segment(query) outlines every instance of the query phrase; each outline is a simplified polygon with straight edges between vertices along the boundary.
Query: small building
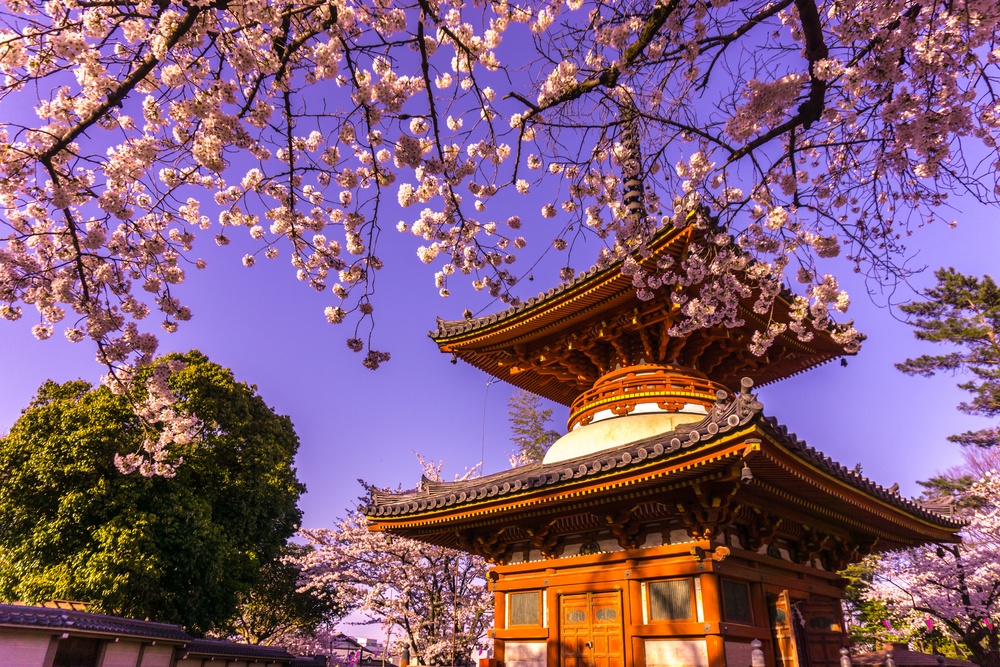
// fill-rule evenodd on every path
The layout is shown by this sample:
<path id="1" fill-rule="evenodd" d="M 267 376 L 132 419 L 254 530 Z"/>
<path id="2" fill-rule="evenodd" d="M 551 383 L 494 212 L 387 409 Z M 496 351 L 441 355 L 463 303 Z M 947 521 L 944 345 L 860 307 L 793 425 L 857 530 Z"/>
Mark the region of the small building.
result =
<path id="1" fill-rule="evenodd" d="M 194 638 L 187 634 L 180 625 L 137 620 L 82 611 L 77 608 L 40 607 L 0 603 L 0 667 L 204 667 L 209 664 L 231 667 L 326 667 L 326 658 L 299 658 L 290 654 L 284 648 L 242 644 L 224 640 Z"/>
<path id="2" fill-rule="evenodd" d="M 339 665 L 357 665 L 375 657 L 376 651 L 362 644 L 357 640 L 342 633 L 337 633 L 329 639 L 329 652 L 332 663 Z"/>
<path id="3" fill-rule="evenodd" d="M 366 510 L 370 528 L 479 554 L 495 565 L 489 576 L 495 596 L 495 657 L 507 667 L 749 667 L 752 639 L 762 640 L 767 667 L 836 667 L 847 640 L 840 603 L 846 583 L 836 572 L 874 551 L 956 540 L 957 522 L 927 510 L 829 459 L 765 415 L 752 387 L 778 381 L 845 354 L 834 331 L 818 332 L 807 342 L 786 330 L 762 357 L 747 351 L 753 330 L 768 327 L 750 295 L 739 303 L 743 325 L 672 334 L 678 306 L 665 286 L 651 300 L 638 300 L 630 279 L 616 266 L 590 271 L 532 300 L 487 317 L 440 323 L 432 336 L 442 351 L 512 384 L 571 407 L 567 433 L 551 447 L 542 462 L 466 481 L 445 483 L 424 479 L 416 491 L 373 494 Z M 697 230 L 667 229 L 652 242 L 647 268 L 668 256 L 677 263 L 700 241 Z M 770 317 L 787 324 L 792 303 L 780 296 Z"/>

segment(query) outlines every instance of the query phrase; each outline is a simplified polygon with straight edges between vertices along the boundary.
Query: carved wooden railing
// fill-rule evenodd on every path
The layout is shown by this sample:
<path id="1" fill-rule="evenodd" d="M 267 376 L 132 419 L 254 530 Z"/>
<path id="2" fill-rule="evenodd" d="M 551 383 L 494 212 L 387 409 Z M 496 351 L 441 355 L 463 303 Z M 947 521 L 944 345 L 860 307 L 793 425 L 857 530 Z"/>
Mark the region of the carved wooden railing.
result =
<path id="1" fill-rule="evenodd" d="M 718 391 L 725 388 L 692 369 L 672 366 L 650 365 L 638 365 L 620 369 L 602 376 L 591 389 L 580 395 L 571 405 L 568 426 L 570 430 L 591 423 L 597 414 L 609 410 L 616 416 L 623 416 L 633 412 L 639 404 L 654 404 L 663 412 L 678 412 L 687 404 L 701 405 L 708 409 L 716 402 Z"/>

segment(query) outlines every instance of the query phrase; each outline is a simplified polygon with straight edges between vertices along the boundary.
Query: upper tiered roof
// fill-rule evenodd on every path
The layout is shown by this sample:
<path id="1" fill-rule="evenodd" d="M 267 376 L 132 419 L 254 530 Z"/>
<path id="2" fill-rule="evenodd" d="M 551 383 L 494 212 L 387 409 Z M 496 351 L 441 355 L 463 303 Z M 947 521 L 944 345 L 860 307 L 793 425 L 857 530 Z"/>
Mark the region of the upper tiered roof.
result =
<path id="1" fill-rule="evenodd" d="M 748 351 L 753 331 L 767 329 L 768 318 L 753 312 L 754 295 L 740 302 L 739 314 L 745 325 L 731 329 L 720 326 L 673 338 L 669 332 L 678 314 L 669 297 L 671 287 L 661 287 L 650 301 L 640 301 L 629 277 L 622 274 L 620 262 L 605 269 L 592 268 L 572 280 L 502 312 L 483 317 L 452 321 L 438 320 L 438 329 L 430 334 L 441 349 L 502 380 L 567 406 L 582 393 L 590 389 L 597 379 L 616 368 L 641 364 L 669 364 L 689 367 L 730 388 L 737 388 L 741 377 L 750 377 L 759 386 L 791 376 L 845 354 L 843 349 L 828 333 L 818 332 L 808 344 L 786 331 L 762 357 Z M 679 262 L 699 232 L 692 226 L 682 230 L 670 227 L 659 233 L 650 244 L 650 257 L 641 263 L 648 268 L 668 253 Z M 777 298 L 771 319 L 788 322 L 789 298 L 784 295 Z"/>

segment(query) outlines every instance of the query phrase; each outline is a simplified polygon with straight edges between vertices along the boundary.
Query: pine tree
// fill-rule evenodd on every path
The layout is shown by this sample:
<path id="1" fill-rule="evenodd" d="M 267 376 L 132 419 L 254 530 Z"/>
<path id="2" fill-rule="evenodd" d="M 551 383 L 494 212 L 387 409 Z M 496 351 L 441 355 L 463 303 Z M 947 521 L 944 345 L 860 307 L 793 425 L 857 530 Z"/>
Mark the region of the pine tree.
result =
<path id="1" fill-rule="evenodd" d="M 927 300 L 901 306 L 901 310 L 912 318 L 909 323 L 916 328 L 915 336 L 920 340 L 957 346 L 958 350 L 939 355 L 923 355 L 895 365 L 905 374 L 929 377 L 941 372 L 964 373 L 973 378 L 957 386 L 973 395 L 972 401 L 959 403 L 958 409 L 967 414 L 991 418 L 1000 414 L 1000 289 L 990 276 L 979 278 L 962 274 L 951 268 L 936 271 L 937 286 L 924 292 Z M 1000 428 L 995 426 L 948 437 L 951 442 L 982 447 L 992 447 L 1000 443 Z"/>
<path id="2" fill-rule="evenodd" d="M 548 426 L 552 418 L 553 408 L 542 409 L 541 404 L 542 399 L 538 396 L 522 390 L 517 390 L 508 401 L 508 417 L 511 433 L 511 440 L 516 449 L 510 459 L 513 466 L 534 462 L 540 462 L 551 444 L 560 437 L 560 433 Z"/>

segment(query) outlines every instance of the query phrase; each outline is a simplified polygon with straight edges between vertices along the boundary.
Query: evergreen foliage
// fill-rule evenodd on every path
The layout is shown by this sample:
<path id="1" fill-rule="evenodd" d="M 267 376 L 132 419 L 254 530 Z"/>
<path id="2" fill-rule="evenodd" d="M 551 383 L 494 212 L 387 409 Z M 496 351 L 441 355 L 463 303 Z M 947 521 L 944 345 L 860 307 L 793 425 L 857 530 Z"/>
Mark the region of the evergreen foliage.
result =
<path id="1" fill-rule="evenodd" d="M 115 455 L 140 449 L 150 426 L 140 423 L 132 406 L 144 396 L 114 394 L 108 387 L 92 388 L 86 381 L 46 382 L 0 444 L 0 600 L 38 603 L 54 599 L 90 601 L 98 611 L 183 625 L 190 633 L 201 634 L 230 619 L 240 596 L 259 580 L 262 567 L 276 559 L 301 520 L 297 502 L 304 490 L 291 464 L 299 444 L 289 418 L 275 414 L 256 393 L 256 388 L 236 381 L 230 372 L 195 351 L 166 358 L 185 365 L 170 377 L 170 388 L 178 398 L 177 408 L 197 413 L 201 425 L 193 440 L 171 451 L 185 459 L 173 478 L 121 474 L 114 464 Z"/>
<path id="2" fill-rule="evenodd" d="M 559 432 L 549 427 L 552 416 L 553 408 L 541 408 L 542 399 L 538 396 L 523 390 L 517 390 L 508 401 L 508 416 L 512 442 L 516 448 L 510 460 L 514 466 L 532 462 L 541 462 L 548 448 L 561 436 Z"/>
<path id="3" fill-rule="evenodd" d="M 990 418 L 1000 416 L 1000 289 L 990 276 L 980 278 L 964 275 L 952 268 L 941 268 L 935 274 L 938 284 L 925 292 L 926 300 L 901 306 L 901 310 L 911 317 L 910 324 L 916 328 L 915 336 L 920 340 L 957 346 L 957 350 L 938 355 L 923 355 L 896 365 L 897 369 L 909 375 L 932 376 L 941 372 L 964 373 L 973 378 L 957 386 L 972 395 L 972 400 L 959 404 L 958 409 L 966 414 Z M 995 426 L 948 437 L 950 441 L 982 447 L 991 447 L 1000 443 L 1000 428 Z"/>
<path id="4" fill-rule="evenodd" d="M 338 588 L 317 581 L 304 571 L 303 562 L 313 547 L 288 542 L 280 557 L 265 564 L 259 580 L 253 588 L 239 595 L 239 608 L 235 617 L 225 625 L 220 634 L 239 637 L 244 643 L 270 645 L 277 644 L 284 645 L 292 638 L 312 636 L 322 624 L 334 625 L 347 610 L 337 593 Z"/>

